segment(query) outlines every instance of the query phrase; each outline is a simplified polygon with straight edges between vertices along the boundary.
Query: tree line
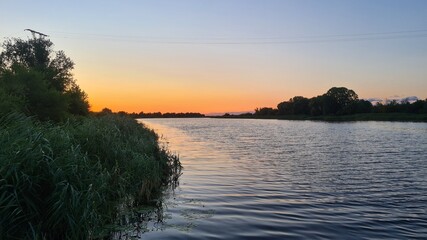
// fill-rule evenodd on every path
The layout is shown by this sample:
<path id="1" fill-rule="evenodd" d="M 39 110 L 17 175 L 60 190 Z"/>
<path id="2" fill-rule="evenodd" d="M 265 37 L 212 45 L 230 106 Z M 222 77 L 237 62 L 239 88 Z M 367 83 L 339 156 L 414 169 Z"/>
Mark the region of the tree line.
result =
<path id="1" fill-rule="evenodd" d="M 254 116 L 275 116 L 298 115 L 318 116 L 327 115 L 346 115 L 366 113 L 407 113 L 418 114 L 427 113 L 427 100 L 417 100 L 411 103 L 407 99 L 400 102 L 395 100 L 384 103 L 379 102 L 374 105 L 369 101 L 363 99 L 359 99 L 357 94 L 353 90 L 342 87 L 333 87 L 324 94 L 312 98 L 308 98 L 301 96 L 296 96 L 278 104 L 276 108 L 264 107 L 255 109 Z"/>
<path id="2" fill-rule="evenodd" d="M 144 112 L 136 113 L 134 112 L 130 113 L 123 111 L 118 111 L 117 114 L 123 116 L 128 116 L 134 118 L 196 118 L 205 117 L 205 115 L 200 113 L 194 112 L 177 113 L 173 112 L 169 112 L 165 113 L 157 112 L 146 113 Z M 112 110 L 108 108 L 104 108 L 98 113 L 96 114 L 101 115 L 110 114 L 114 112 Z"/>

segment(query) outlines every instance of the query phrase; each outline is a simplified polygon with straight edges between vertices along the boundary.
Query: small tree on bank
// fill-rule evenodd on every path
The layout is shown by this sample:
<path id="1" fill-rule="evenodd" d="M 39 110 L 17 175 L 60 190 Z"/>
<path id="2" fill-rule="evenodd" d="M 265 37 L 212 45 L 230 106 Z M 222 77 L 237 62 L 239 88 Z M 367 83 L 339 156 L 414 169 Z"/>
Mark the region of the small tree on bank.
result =
<path id="1" fill-rule="evenodd" d="M 67 57 L 63 51 L 53 51 L 53 44 L 50 40 L 43 38 L 33 38 L 28 40 L 16 39 L 8 39 L 2 44 L 3 50 L 0 54 L 0 97 L 3 101 L 0 104 L 0 111 L 4 112 L 13 111 L 20 111 L 24 112 L 28 115 L 35 115 L 42 120 L 53 120 L 58 121 L 64 119 L 68 114 L 79 115 L 87 115 L 89 111 L 89 104 L 87 100 L 87 95 L 79 87 L 76 83 L 71 72 L 74 67 L 74 64 L 71 59 Z"/>

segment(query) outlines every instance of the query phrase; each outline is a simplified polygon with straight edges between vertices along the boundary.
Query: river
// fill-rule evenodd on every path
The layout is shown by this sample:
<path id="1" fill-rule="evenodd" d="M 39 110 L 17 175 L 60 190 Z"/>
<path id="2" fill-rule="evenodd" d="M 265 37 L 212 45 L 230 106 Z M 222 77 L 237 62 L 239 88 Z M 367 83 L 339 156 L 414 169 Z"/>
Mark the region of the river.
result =
<path id="1" fill-rule="evenodd" d="M 139 236 L 143 239 L 427 239 L 427 123 L 376 122 L 356 122 L 334 123 L 310 121 L 260 120 L 244 119 L 144 119 L 138 120 L 159 133 L 172 151 L 178 153 L 184 168 L 179 185 L 173 192 L 169 192 L 164 199 L 163 217 L 146 225 L 146 232 Z"/>

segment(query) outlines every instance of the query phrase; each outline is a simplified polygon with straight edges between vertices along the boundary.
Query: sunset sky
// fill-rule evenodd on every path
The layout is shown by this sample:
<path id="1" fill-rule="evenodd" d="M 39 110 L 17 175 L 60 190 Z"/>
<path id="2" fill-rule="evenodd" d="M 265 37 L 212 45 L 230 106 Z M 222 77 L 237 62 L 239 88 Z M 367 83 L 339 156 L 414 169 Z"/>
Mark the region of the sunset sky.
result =
<path id="1" fill-rule="evenodd" d="M 311 0 L 209 0 L 59 1 L 38 1 L 0 0 L 0 39 L 15 37 L 26 38 L 32 36 L 23 30 L 29 28 L 49 35 L 55 46 L 55 50 L 63 50 L 75 63 L 74 75 L 82 89 L 88 93 L 92 110 L 98 111 L 107 106 L 114 111 L 143 112 L 200 112 L 204 113 L 246 111 L 259 107 L 274 107 L 280 102 L 297 95 L 312 97 L 325 93 L 329 88 L 343 86 L 354 90 L 362 98 L 399 98 L 414 96 L 423 99 L 427 98 L 427 1 L 423 0 Z"/>

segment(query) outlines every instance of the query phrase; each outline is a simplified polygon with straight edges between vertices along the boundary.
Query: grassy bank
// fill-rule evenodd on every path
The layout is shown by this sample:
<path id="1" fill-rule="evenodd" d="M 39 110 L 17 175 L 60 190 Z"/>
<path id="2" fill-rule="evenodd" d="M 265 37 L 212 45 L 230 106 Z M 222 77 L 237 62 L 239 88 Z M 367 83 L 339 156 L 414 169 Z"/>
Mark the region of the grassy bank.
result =
<path id="1" fill-rule="evenodd" d="M 0 239 L 94 239 L 102 236 L 106 233 L 105 226 L 113 223 L 118 215 L 120 209 L 152 203 L 160 193 L 162 188 L 179 175 L 180 165 L 178 158 L 159 146 L 156 134 L 129 118 L 112 115 L 76 118 L 64 123 L 55 124 L 38 121 L 20 114 L 11 114 L 0 118 Z"/>
<path id="2" fill-rule="evenodd" d="M 329 121 L 384 121 L 390 121 L 413 122 L 427 122 L 427 114 L 421 114 L 399 113 L 365 113 L 363 114 L 339 115 L 340 116 L 330 115 L 313 116 L 305 115 L 268 115 L 264 116 L 250 115 L 233 115 L 214 117 L 215 118 L 239 118 L 262 119 L 271 119 L 294 120 L 306 120 Z"/>

